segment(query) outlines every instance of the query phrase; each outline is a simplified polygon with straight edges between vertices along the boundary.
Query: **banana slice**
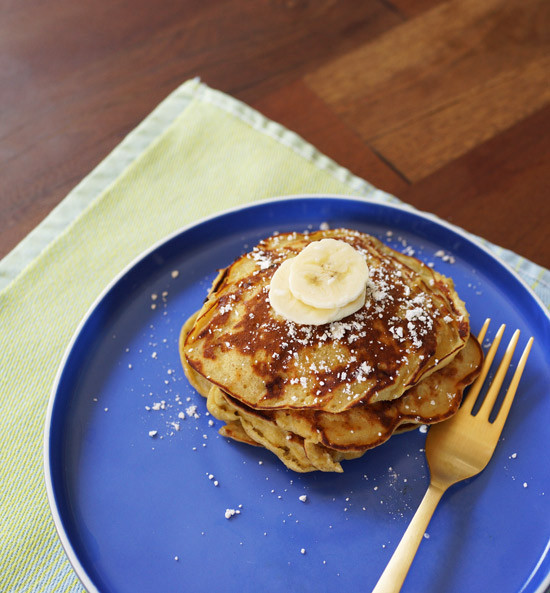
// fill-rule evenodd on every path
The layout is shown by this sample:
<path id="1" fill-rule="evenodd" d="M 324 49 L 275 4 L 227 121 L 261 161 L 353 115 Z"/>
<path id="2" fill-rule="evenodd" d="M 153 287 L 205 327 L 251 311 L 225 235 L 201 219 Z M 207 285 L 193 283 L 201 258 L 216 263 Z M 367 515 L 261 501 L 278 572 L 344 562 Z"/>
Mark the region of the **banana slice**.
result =
<path id="1" fill-rule="evenodd" d="M 289 277 L 296 257 L 284 261 L 276 271 L 271 280 L 269 295 L 270 304 L 277 313 L 285 318 L 298 324 L 315 325 L 320 325 L 333 322 L 352 314 L 364 305 L 366 297 L 366 286 L 356 299 L 342 307 L 322 308 L 313 307 L 296 298 L 291 291 L 289 285 Z"/>
<path id="2" fill-rule="evenodd" d="M 302 302 L 313 307 L 325 309 L 343 307 L 359 298 L 364 291 L 368 277 L 368 268 L 364 257 L 355 249 L 344 241 L 329 238 L 313 242 L 303 249 L 294 259 L 289 277 L 289 285 L 291 293 Z"/>

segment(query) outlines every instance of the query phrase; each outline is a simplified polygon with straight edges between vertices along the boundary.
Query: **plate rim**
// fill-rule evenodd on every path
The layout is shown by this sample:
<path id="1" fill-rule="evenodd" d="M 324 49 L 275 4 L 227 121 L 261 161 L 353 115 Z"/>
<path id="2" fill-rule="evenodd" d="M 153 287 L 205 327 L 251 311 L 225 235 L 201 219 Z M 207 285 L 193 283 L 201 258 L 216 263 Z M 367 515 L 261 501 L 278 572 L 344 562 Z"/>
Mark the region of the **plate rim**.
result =
<path id="1" fill-rule="evenodd" d="M 382 202 L 379 198 L 341 194 L 319 193 L 305 193 L 280 196 L 249 202 L 222 210 L 200 218 L 169 233 L 138 254 L 115 275 L 100 292 L 81 318 L 68 343 L 59 362 L 49 395 L 43 430 L 43 461 L 42 468 L 48 504 L 58 538 L 65 554 L 78 579 L 89 593 L 101 593 L 82 564 L 74 547 L 65 529 L 54 491 L 50 461 L 51 447 L 51 423 L 60 382 L 69 357 L 84 327 L 96 309 L 114 287 L 141 262 L 170 241 L 198 226 L 241 211 L 270 206 L 281 202 L 319 200 L 351 202 L 395 210 L 425 219 L 458 235 L 464 240 L 484 252 L 491 260 L 505 269 L 531 296 L 550 324 L 550 311 L 545 306 L 542 300 L 519 274 L 510 265 L 482 243 L 481 238 L 447 221 L 432 213 L 418 209 L 406 203 Z M 523 585 L 524 588 L 535 575 L 550 549 L 550 539 L 543 554 Z M 550 571 L 549 571 L 534 593 L 545 593 L 550 585 Z"/>

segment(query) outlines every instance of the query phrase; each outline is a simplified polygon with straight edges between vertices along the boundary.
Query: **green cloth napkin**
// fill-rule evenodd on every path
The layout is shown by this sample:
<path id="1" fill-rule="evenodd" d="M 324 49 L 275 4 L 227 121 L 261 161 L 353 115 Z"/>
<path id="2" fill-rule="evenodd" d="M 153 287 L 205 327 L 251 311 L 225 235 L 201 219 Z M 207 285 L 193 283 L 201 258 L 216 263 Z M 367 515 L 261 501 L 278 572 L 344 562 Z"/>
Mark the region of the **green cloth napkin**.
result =
<path id="1" fill-rule="evenodd" d="M 47 403 L 59 363 L 77 325 L 105 286 L 139 254 L 173 231 L 206 216 L 231 207 L 282 195 L 313 193 L 365 196 L 396 204 L 399 200 L 377 189 L 336 164 L 292 132 L 271 121 L 240 102 L 193 79 L 183 84 L 143 121 L 22 243 L 0 262 L 0 592 L 83 591 L 59 543 L 49 511 L 43 477 L 43 432 Z M 548 307 L 550 300 L 550 272 L 508 251 L 486 244 L 518 271 Z"/>

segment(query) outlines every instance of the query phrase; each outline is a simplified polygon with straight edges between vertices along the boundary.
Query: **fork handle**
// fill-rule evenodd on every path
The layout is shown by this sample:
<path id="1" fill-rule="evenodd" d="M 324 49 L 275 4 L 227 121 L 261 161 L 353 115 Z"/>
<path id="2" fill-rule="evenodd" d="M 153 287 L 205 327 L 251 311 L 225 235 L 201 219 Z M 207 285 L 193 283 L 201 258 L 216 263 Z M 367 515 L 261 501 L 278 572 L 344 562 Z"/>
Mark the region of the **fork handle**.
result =
<path id="1" fill-rule="evenodd" d="M 401 589 L 417 550 L 432 516 L 445 490 L 439 487 L 430 484 L 415 514 L 380 578 L 372 593 L 398 593 Z"/>

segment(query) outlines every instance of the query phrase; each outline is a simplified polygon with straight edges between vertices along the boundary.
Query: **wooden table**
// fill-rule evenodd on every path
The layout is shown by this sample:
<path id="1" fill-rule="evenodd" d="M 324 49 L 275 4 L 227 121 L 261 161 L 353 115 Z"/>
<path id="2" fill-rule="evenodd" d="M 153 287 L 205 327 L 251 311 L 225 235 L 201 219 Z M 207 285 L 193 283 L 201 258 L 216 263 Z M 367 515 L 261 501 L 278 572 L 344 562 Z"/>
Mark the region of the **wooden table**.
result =
<path id="1" fill-rule="evenodd" d="M 188 78 L 200 76 L 205 83 L 240 99 L 299 134 L 337 162 L 382 189 L 550 268 L 550 3 L 546 0 L 241 0 L 5 0 L 0 8 L 0 257 L 8 252 L 171 91 Z"/>

